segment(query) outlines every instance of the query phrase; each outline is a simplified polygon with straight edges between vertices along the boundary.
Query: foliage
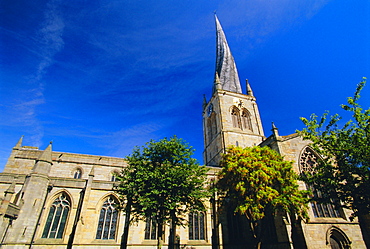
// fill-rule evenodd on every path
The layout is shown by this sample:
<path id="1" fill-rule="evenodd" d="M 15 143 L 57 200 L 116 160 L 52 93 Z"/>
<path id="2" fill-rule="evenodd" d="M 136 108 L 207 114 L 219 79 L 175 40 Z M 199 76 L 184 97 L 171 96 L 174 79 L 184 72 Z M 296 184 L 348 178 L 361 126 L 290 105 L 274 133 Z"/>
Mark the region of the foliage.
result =
<path id="1" fill-rule="evenodd" d="M 141 147 L 136 147 L 131 155 L 127 156 L 128 166 L 121 171 L 117 176 L 119 183 L 116 189 L 122 199 L 122 203 L 131 203 L 131 212 L 133 216 L 133 220 L 142 220 L 151 217 L 156 220 L 157 224 L 163 224 L 170 221 L 174 222 L 178 225 L 184 225 L 187 223 L 180 217 L 191 210 L 205 210 L 201 200 L 208 196 L 208 192 L 205 187 L 207 169 L 199 164 L 196 159 L 192 158 L 193 153 L 193 149 L 181 139 L 175 136 L 169 139 L 165 138 L 156 142 L 152 140 Z"/>
<path id="2" fill-rule="evenodd" d="M 341 105 L 342 109 L 351 113 L 353 118 L 342 125 L 341 116 L 336 114 L 328 118 L 328 112 L 324 113 L 320 119 L 313 113 L 309 119 L 301 118 L 306 127 L 300 133 L 304 138 L 312 141 L 312 147 L 321 155 L 323 159 L 316 168 L 316 171 L 311 174 L 306 174 L 303 179 L 325 194 L 320 201 L 328 201 L 332 198 L 338 198 L 343 206 L 353 211 L 353 217 L 370 213 L 370 126 L 370 108 L 364 111 L 358 102 L 360 98 L 360 93 L 366 82 L 366 77 L 358 85 L 354 97 L 349 97 L 346 104 Z"/>
<path id="3" fill-rule="evenodd" d="M 221 161 L 222 169 L 219 174 L 219 180 L 217 184 L 218 189 L 224 192 L 227 199 L 237 205 L 234 211 L 246 216 L 253 226 L 257 226 L 259 220 L 262 220 L 270 212 L 274 213 L 279 212 L 290 213 L 294 213 L 303 218 L 307 218 L 307 212 L 308 192 L 304 191 L 298 190 L 297 179 L 298 177 L 292 169 L 292 162 L 284 160 L 282 156 L 268 147 L 258 147 L 242 148 L 233 146 L 228 148 Z"/>

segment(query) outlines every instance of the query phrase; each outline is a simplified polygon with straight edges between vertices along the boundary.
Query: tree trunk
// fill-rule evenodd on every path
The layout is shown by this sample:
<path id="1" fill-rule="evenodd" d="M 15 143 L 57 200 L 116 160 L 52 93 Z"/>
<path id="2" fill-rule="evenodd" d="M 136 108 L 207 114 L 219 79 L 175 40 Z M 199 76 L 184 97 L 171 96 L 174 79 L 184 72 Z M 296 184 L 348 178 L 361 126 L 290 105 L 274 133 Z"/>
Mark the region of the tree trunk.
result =
<path id="1" fill-rule="evenodd" d="M 175 248 L 175 244 L 176 228 L 176 217 L 175 212 L 173 209 L 171 212 L 171 223 L 169 236 L 169 240 L 168 249 L 173 249 Z"/>
<path id="2" fill-rule="evenodd" d="M 163 222 L 158 222 L 157 225 L 157 249 L 161 249 L 163 244 Z"/>
<path id="3" fill-rule="evenodd" d="M 370 214 L 365 212 L 361 212 L 360 210 L 358 217 L 358 219 L 360 227 L 362 234 L 363 239 L 367 248 L 370 249 Z"/>
<path id="4" fill-rule="evenodd" d="M 121 240 L 120 249 L 126 249 L 127 247 L 128 236 L 129 230 L 130 221 L 131 209 L 131 200 L 128 200 L 128 202 L 126 206 L 125 213 L 125 221 L 123 235 L 122 233 Z"/>
<path id="5" fill-rule="evenodd" d="M 217 195 L 216 197 L 216 192 L 214 192 L 212 198 L 211 196 L 212 211 L 212 218 L 213 216 L 212 225 L 212 238 L 211 236 L 212 249 L 219 249 L 219 244 L 218 225 L 218 216 L 216 206 L 216 201 Z"/>
<path id="6" fill-rule="evenodd" d="M 253 242 L 253 248 L 258 249 L 262 248 L 261 247 L 262 242 L 261 239 L 261 227 L 262 223 L 261 221 L 255 222 L 257 221 L 251 221 L 250 219 L 250 227 L 253 234 L 254 241 Z"/>

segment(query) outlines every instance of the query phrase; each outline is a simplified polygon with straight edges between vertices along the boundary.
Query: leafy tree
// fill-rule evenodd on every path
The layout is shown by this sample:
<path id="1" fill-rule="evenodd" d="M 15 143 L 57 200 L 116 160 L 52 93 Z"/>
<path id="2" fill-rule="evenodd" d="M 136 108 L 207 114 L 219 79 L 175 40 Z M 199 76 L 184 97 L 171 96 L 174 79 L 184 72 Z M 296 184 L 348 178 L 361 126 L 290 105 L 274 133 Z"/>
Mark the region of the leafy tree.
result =
<path id="1" fill-rule="evenodd" d="M 351 113 L 353 120 L 351 119 L 342 125 L 341 116 L 336 114 L 328 118 L 328 112 L 324 113 L 320 119 L 313 113 L 309 119 L 301 118 L 304 123 L 306 128 L 299 132 L 304 138 L 312 141 L 312 147 L 323 157 L 313 174 L 304 174 L 304 180 L 315 187 L 314 188 L 325 194 L 318 201 L 328 202 L 332 199 L 338 199 L 343 207 L 350 209 L 353 213 L 351 218 L 357 217 L 362 231 L 364 240 L 368 248 L 370 248 L 370 140 L 370 109 L 364 110 L 358 102 L 360 98 L 360 93 L 366 82 L 366 78 L 358 84 L 354 97 L 349 97 L 346 104 L 341 105 L 342 109 Z"/>
<path id="2" fill-rule="evenodd" d="M 282 156 L 268 147 L 252 147 L 244 148 L 232 146 L 228 148 L 221 161 L 222 170 L 219 173 L 219 180 L 217 184 L 218 189 L 221 190 L 228 201 L 233 203 L 236 207 L 234 212 L 243 215 L 248 219 L 255 241 L 255 248 L 260 248 L 262 242 L 261 231 L 264 230 L 262 221 L 264 217 L 278 213 L 289 213 L 293 219 L 296 215 L 301 218 L 307 218 L 308 191 L 304 191 L 298 190 L 297 179 L 298 177 L 292 169 L 292 162 L 284 160 Z"/>
<path id="3" fill-rule="evenodd" d="M 123 207 L 127 213 L 132 215 L 131 221 L 139 220 L 154 219 L 157 225 L 158 249 L 162 244 L 162 238 L 163 224 L 170 223 L 170 238 L 169 248 L 173 248 L 174 244 L 176 225 L 187 225 L 186 220 L 182 218 L 185 213 L 194 210 L 204 210 L 203 199 L 208 196 L 208 191 L 205 187 L 207 169 L 199 164 L 196 159 L 192 158 L 193 153 L 193 149 L 181 139 L 175 136 L 169 139 L 165 138 L 156 142 L 152 140 L 141 147 L 136 147 L 133 151 L 132 155 L 127 156 L 128 165 L 117 177 L 119 184 L 116 189 L 122 199 Z"/>

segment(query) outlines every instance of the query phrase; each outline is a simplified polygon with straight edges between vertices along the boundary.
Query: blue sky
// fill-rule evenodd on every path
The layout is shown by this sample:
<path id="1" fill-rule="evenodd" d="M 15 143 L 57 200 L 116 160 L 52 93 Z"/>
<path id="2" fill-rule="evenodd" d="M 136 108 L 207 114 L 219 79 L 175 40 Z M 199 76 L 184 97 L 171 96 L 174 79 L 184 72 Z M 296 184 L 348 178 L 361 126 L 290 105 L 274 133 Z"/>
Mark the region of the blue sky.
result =
<path id="1" fill-rule="evenodd" d="M 137 0 L 116 1 L 106 0 L 82 1 L 42 0 L 6 0 L 1 3 L 0 14 L 0 170 L 4 166 L 13 146 L 23 134 L 24 145 L 37 146 L 44 149 L 51 140 L 55 151 L 122 157 L 130 154 L 134 146 L 143 144 L 151 139 L 156 140 L 174 135 L 183 138 L 196 149 L 195 157 L 202 163 L 203 140 L 202 123 L 202 107 L 203 93 L 210 99 L 215 67 L 215 27 L 213 14 L 215 10 L 227 37 L 229 45 L 234 56 L 244 92 L 245 88 L 244 80 L 248 78 L 257 100 L 266 136 L 270 135 L 271 121 L 275 122 L 281 135 L 288 135 L 304 127 L 298 117 L 307 117 L 312 113 L 322 114 L 327 109 L 333 113 L 341 111 L 339 105 L 345 102 L 347 97 L 352 96 L 358 82 L 364 77 L 370 77 L 369 20 L 370 5 L 367 0 L 350 1 L 346 0 L 248 0 L 199 0 L 195 1 Z M 364 107 L 369 108 L 370 89 L 369 82 L 363 92 L 361 101 Z"/>

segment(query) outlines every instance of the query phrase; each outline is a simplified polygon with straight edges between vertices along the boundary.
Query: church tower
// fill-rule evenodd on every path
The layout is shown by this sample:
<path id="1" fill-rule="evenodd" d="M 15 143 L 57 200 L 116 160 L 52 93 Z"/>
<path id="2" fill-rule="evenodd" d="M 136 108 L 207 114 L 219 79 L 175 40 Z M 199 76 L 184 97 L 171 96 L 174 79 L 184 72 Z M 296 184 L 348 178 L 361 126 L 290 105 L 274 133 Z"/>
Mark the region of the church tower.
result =
<path id="1" fill-rule="evenodd" d="M 215 14 L 217 47 L 216 58 L 216 66 L 212 97 L 208 102 L 204 98 L 203 109 L 203 121 L 204 141 L 205 147 L 203 155 L 205 165 L 210 166 L 218 166 L 221 157 L 221 153 L 224 153 L 226 148 L 232 145 L 244 147 L 248 147 L 260 144 L 264 140 L 264 135 L 256 101 L 248 81 L 246 83 L 247 94 L 243 94 L 235 62 L 227 42 L 224 32 L 216 15 Z"/>

